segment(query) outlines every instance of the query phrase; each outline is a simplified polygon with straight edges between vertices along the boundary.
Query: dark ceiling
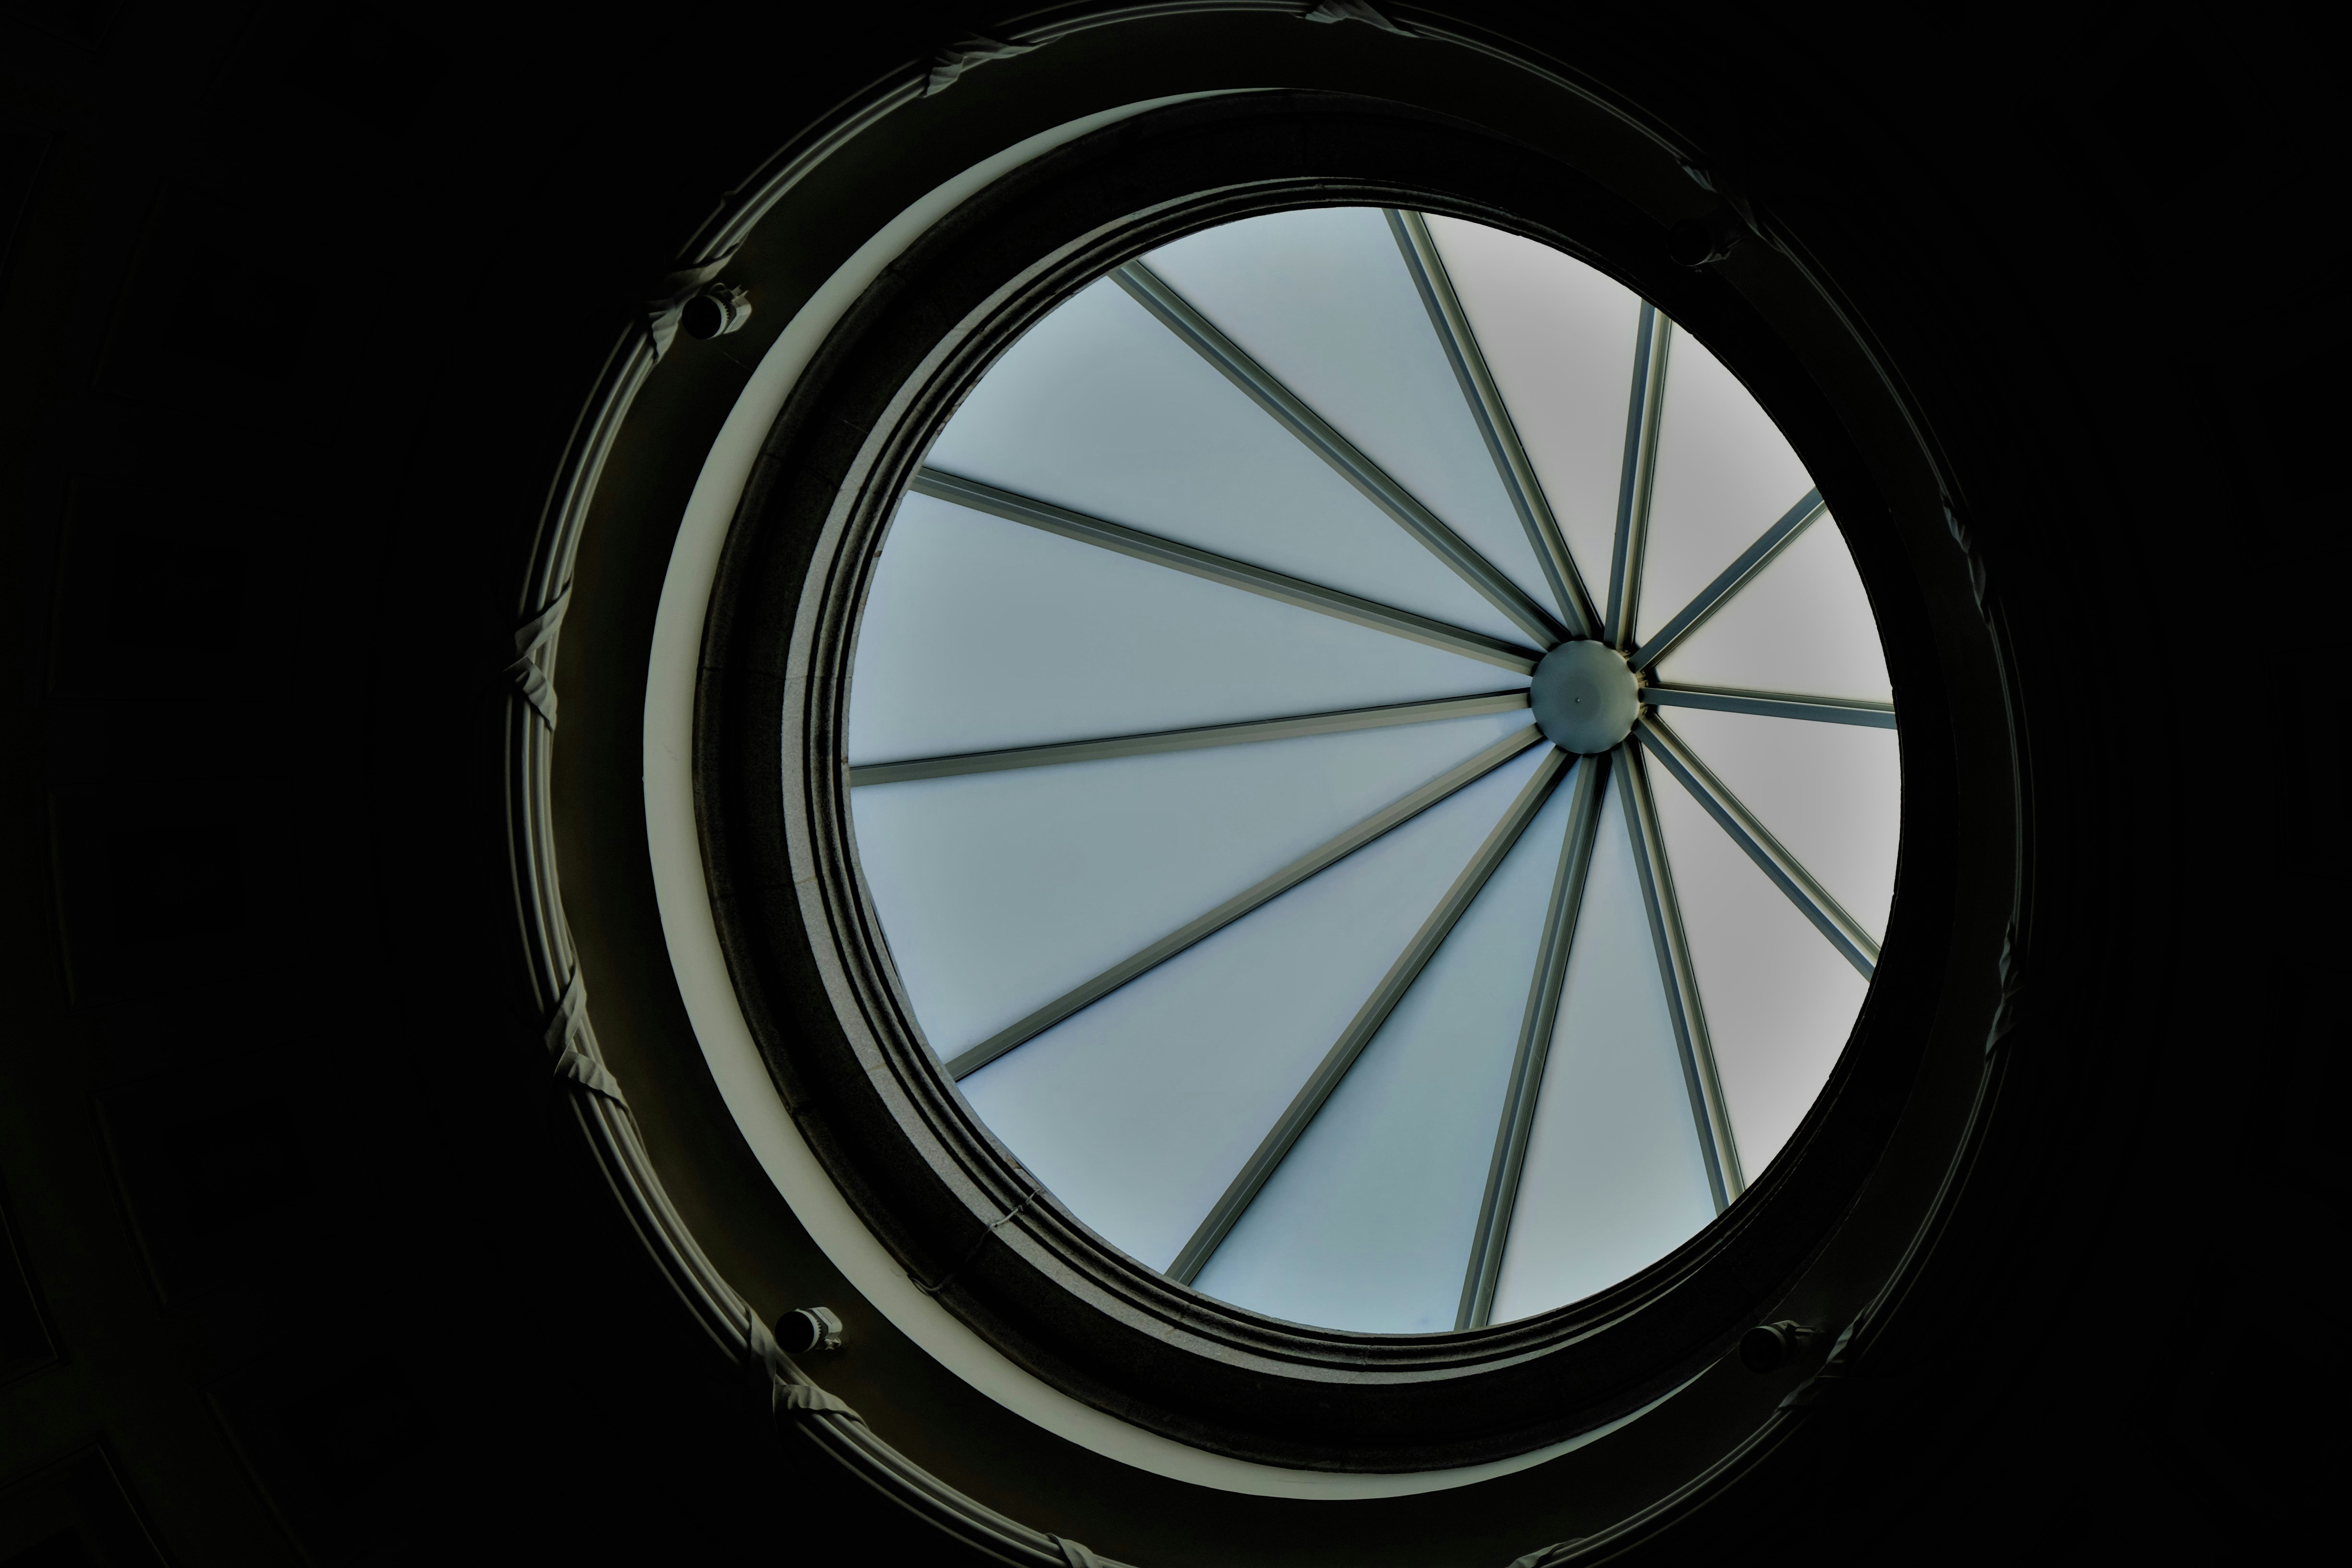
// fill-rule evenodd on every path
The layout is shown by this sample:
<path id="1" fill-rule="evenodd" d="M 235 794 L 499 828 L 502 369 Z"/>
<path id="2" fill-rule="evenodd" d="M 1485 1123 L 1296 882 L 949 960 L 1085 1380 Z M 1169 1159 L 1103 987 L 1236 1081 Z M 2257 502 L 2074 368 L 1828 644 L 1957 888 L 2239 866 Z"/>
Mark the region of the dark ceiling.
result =
<path id="1" fill-rule="evenodd" d="M 772 1431 L 765 1401 L 710 1365 L 561 1116 L 518 959 L 499 810 L 499 692 L 516 584 L 562 451 L 613 339 L 730 188 L 825 108 L 1003 20 L 982 7 L 887 4 L 706 12 L 54 3 L 0 9 L 0 464 L 9 586 L 0 962 L 0 1563 L 649 1560 L 730 1552 L 812 1562 L 964 1561 Z M 2113 8 L 1838 20 L 1792 6 L 1519 7 L 1465 1 L 1450 9 L 1651 62 L 1641 86 L 1752 174 L 1885 232 L 1921 305 L 1911 330 L 2000 367 L 2017 438 L 2048 453 L 2050 594 L 2096 595 L 2079 636 L 2040 647 L 2101 742 L 2076 750 L 2048 831 L 2074 836 L 2107 886 L 2052 962 L 2098 968 L 2105 1005 L 2035 1013 L 2029 971 L 2020 1038 L 2064 1091 L 2011 1124 L 2040 1149 L 2031 1189 L 1997 1194 L 1938 1278 L 1944 1338 L 1853 1412 L 1784 1550 L 1817 1561 L 2266 1557 L 2315 1494 L 2339 1377 L 2318 1276 L 2345 1237 L 2320 1128 L 2342 1089 L 2334 1005 L 2344 841 L 2334 646 L 2345 306 L 2324 214 L 2336 205 L 2335 92 L 2317 39 L 2243 8 L 2178 23 Z"/>

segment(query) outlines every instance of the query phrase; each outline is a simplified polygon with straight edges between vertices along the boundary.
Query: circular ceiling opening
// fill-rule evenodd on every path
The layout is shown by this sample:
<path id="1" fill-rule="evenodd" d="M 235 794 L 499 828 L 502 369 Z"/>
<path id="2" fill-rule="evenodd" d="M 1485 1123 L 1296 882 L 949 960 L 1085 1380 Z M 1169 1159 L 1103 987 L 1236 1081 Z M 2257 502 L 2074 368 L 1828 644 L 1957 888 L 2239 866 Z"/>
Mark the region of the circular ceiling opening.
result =
<path id="1" fill-rule="evenodd" d="M 1659 226 L 1543 156 L 1458 122 L 1341 95 L 1272 92 L 1164 105 L 1020 164 L 920 230 L 852 297 L 775 406 L 715 565 L 695 676 L 695 825 L 734 1003 L 794 1132 L 911 1298 L 1071 1400 L 1185 1446 L 1257 1464 L 1402 1475 L 1510 1460 L 1601 1429 L 1689 1384 L 1767 1315 L 1850 1214 L 1905 1106 L 1942 983 L 1937 947 L 1954 879 L 1948 753 L 1899 743 L 1892 690 L 1939 737 L 1945 668 L 1873 474 L 1802 359 L 1718 277 L 1665 260 Z"/>
<path id="2" fill-rule="evenodd" d="M 1586 1299 L 1657 1263 L 1721 1215 L 1793 1135 L 1845 1046 L 1873 975 L 1895 886 L 1902 787 L 1891 684 L 1868 596 L 1811 477 L 1771 418 L 1720 361 L 1626 286 L 1547 245 L 1469 220 L 1367 205 L 1266 212 L 1167 242 L 1076 290 L 1005 348 L 938 431 L 873 556 L 852 658 L 844 750 L 856 858 L 914 1024 L 973 1112 L 1069 1214 L 1130 1258 L 1222 1301 L 1289 1323 L 1384 1336 L 1477 1330 Z"/>

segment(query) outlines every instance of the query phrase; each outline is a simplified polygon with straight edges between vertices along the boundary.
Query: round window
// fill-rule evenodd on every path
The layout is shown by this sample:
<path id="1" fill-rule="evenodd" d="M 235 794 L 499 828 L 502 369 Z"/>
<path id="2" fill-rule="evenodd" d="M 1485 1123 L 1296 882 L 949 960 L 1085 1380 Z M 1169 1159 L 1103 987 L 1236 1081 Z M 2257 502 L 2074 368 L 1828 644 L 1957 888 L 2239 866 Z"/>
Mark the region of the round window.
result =
<path id="1" fill-rule="evenodd" d="M 1273 212 L 1188 234 L 1084 287 L 1006 348 L 937 435 L 883 536 L 855 644 L 845 750 L 857 859 L 920 1034 L 985 1124 L 1080 1223 L 1172 1280 L 1281 1321 L 1382 1334 L 1474 1330 L 1586 1298 L 1670 1254 L 1726 1209 L 1790 1139 L 1844 1047 L 1876 962 L 1894 883 L 1901 788 L 1891 688 L 1868 598 L 1815 483 L 1770 417 L 1708 349 L 1624 285 L 1538 241 L 1443 215 L 1349 205 Z"/>
<path id="2" fill-rule="evenodd" d="M 1245 94 L 1162 107 L 1037 155 L 907 240 L 810 351 L 741 489 L 704 620 L 694 732 L 697 816 L 715 927 L 748 1030 L 808 1151 L 914 1289 L 1022 1369 L 1082 1403 L 1192 1447 L 1274 1465 L 1391 1472 L 1476 1465 L 1566 1442 L 1653 1404 L 1715 1363 L 1822 1253 L 1903 1114 L 1941 990 L 1936 947 L 1955 889 L 1948 750 L 1898 747 L 1894 687 L 1937 736 L 1944 667 L 1874 474 L 1802 359 L 1718 278 L 1673 262 L 1660 225 L 1548 158 L 1472 128 L 1355 98 Z"/>

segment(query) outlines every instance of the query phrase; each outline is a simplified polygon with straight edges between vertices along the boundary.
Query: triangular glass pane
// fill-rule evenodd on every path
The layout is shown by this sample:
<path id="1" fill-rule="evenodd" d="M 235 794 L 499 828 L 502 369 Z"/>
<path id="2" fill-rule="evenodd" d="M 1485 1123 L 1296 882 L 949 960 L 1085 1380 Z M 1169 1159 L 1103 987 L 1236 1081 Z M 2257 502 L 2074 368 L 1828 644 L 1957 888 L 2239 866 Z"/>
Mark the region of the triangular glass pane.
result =
<path id="1" fill-rule="evenodd" d="M 976 1110 L 1030 1170 L 1087 1225 L 1137 1258 L 1162 1268 L 1172 1260 L 1505 809 L 1535 762 L 1510 765 L 964 1080 L 961 1087 Z"/>
<path id="2" fill-rule="evenodd" d="M 1874 615 L 1847 548 L 1832 518 L 1822 517 L 1659 665 L 1658 675 L 1668 684 L 1710 685 L 1887 701 L 1893 697 Z"/>
<path id="3" fill-rule="evenodd" d="M 1205 315 L 1538 601 L 1549 604 L 1549 589 L 1386 219 L 1379 209 L 1349 207 L 1287 211 L 1212 228 L 1152 253 L 1147 262 Z M 1428 555 L 1432 569 L 1450 576 L 1450 570 Z"/>
<path id="4" fill-rule="evenodd" d="M 1503 736 L 1527 727 L 1527 714 L 1519 712 L 1285 741 L 862 787 L 850 792 L 860 863 L 900 974 L 930 1044 L 946 1056 L 965 1049 L 1171 931 Z"/>
<path id="5" fill-rule="evenodd" d="M 1637 624 L 1643 639 L 1675 615 L 1814 485 L 1781 432 L 1748 391 L 1696 339 L 1677 331 L 1671 346 L 1649 534 Z"/>
<path id="6" fill-rule="evenodd" d="M 1476 224 L 1433 216 L 1428 220 L 1483 353 L 1589 591 L 1603 599 L 1614 534 L 1639 298 L 1616 281 L 1548 246 Z"/>
<path id="7" fill-rule="evenodd" d="M 1031 328 L 982 378 L 936 441 L 927 461 L 949 471 L 1495 636 L 1522 640 L 1523 634 L 1112 282 L 1097 282 Z"/>
<path id="8" fill-rule="evenodd" d="M 1893 890 L 1899 842 L 1902 792 L 1898 737 L 1893 731 L 1724 712 L 1674 709 L 1664 715 L 1706 763 L 1841 904 L 1874 935 L 1884 936 Z"/>
<path id="9" fill-rule="evenodd" d="M 1452 1330 L 1566 819 L 1569 790 L 1563 785 L 1553 795 L 1196 1281 L 1207 1293 L 1278 1318 L 1362 1331 L 1433 1332 Z"/>
<path id="10" fill-rule="evenodd" d="M 1663 1257 L 1711 1221 L 1715 1209 L 1614 777 L 1601 818 L 1556 1030 L 1538 1103 L 1495 1303 L 1496 1322 L 1528 1316 L 1601 1290 Z"/>
<path id="11" fill-rule="evenodd" d="M 927 497 L 909 495 L 900 504 L 864 613 L 851 688 L 848 756 L 853 763 L 880 762 L 1499 690 L 1526 682 L 1507 670 Z"/>
<path id="12" fill-rule="evenodd" d="M 1746 1180 L 1754 1183 L 1810 1109 L 1847 1040 L 1867 984 L 1820 932 L 1664 770 L 1650 771 L 1713 1046 Z"/>

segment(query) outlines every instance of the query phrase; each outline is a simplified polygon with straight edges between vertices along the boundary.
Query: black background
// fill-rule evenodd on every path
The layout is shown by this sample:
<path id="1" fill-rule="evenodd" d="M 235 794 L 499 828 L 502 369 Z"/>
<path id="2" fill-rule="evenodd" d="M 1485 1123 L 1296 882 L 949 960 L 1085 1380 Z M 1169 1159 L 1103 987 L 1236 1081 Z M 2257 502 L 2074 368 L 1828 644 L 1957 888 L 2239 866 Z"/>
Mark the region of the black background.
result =
<path id="1" fill-rule="evenodd" d="M 56 4 L 0 11 L 0 485 L 9 614 L 0 1045 L 0 1562 L 659 1561 L 691 1552 L 891 1563 L 919 1549 L 852 1484 L 773 1441 L 762 1410 L 705 1364 L 551 1108 L 539 1024 L 522 991 L 499 837 L 498 705 L 516 583 L 558 458 L 613 336 L 731 184 L 833 102 L 993 22 L 985 9 L 903 5 L 718 13 Z M 2319 1129 L 2340 1095 L 2335 568 L 2344 335 L 2331 99 L 2318 41 L 2259 10 L 2183 23 L 2118 8 L 1837 19 L 1789 8 L 1461 5 L 1454 9 L 1607 54 L 1748 177 L 1883 233 L 1874 281 L 1916 338 L 1976 366 L 1983 395 L 2047 480 L 2032 538 L 2000 540 L 2013 593 L 2087 597 L 2080 633 L 2030 648 L 2043 690 L 2063 666 L 2094 731 L 2047 822 L 2113 885 L 2062 950 L 2102 974 L 2099 1008 L 2045 1013 L 2021 1034 L 2094 1110 L 2035 1123 L 2034 1188 L 2003 1194 L 1946 1279 L 1948 1340 L 1839 1450 L 1771 1539 L 1812 1560 L 2270 1556 L 2326 1483 L 2339 1332 L 2319 1282 L 2344 1231 Z"/>

